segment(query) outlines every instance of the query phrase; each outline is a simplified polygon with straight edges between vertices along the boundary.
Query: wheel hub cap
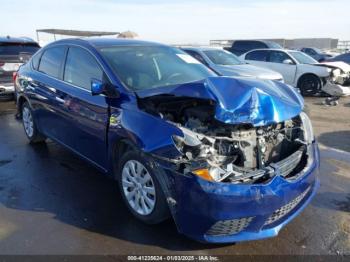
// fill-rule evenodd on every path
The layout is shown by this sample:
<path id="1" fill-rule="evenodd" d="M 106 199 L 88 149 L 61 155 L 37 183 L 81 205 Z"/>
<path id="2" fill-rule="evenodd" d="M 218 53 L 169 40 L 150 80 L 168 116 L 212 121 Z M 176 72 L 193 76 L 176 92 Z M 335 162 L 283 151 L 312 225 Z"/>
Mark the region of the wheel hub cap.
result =
<path id="1" fill-rule="evenodd" d="M 22 119 L 24 128 L 26 133 L 28 137 L 32 137 L 33 135 L 34 130 L 33 127 L 34 126 L 32 116 L 30 110 L 26 107 L 24 107 L 22 113 Z"/>
<path id="2" fill-rule="evenodd" d="M 122 172 L 122 183 L 123 193 L 129 204 L 132 209 L 137 213 L 141 215 L 149 215 L 154 209 L 156 201 L 156 194 L 155 189 L 154 182 L 151 176 L 145 167 L 139 161 L 133 160 L 128 160 L 124 165 Z"/>

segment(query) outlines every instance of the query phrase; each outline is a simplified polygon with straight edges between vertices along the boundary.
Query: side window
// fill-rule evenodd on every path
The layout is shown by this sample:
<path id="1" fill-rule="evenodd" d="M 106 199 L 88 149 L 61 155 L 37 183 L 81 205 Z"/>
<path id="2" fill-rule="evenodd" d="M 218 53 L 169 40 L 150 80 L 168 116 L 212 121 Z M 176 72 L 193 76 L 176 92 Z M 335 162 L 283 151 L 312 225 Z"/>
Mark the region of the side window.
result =
<path id="1" fill-rule="evenodd" d="M 206 61 L 204 59 L 200 54 L 195 51 L 191 50 L 186 50 L 186 52 L 199 61 L 203 64 L 207 65 Z"/>
<path id="2" fill-rule="evenodd" d="M 287 59 L 291 59 L 286 53 L 278 51 L 270 51 L 270 55 L 268 61 L 268 62 L 277 63 L 283 63 L 283 61 Z"/>
<path id="3" fill-rule="evenodd" d="M 40 52 L 36 54 L 32 57 L 32 64 L 34 69 L 37 70 L 38 70 L 40 59 L 42 55 L 42 52 Z"/>
<path id="4" fill-rule="evenodd" d="M 246 60 L 265 61 L 267 60 L 267 54 L 268 54 L 266 50 L 256 50 L 258 51 L 253 51 L 248 53 L 245 57 Z"/>
<path id="5" fill-rule="evenodd" d="M 57 47 L 54 47 L 46 49 L 41 57 L 39 66 L 38 70 L 48 75 L 52 76 L 56 78 L 60 78 L 60 76 L 61 66 L 64 58 L 65 52 L 65 47 L 61 46 Z"/>
<path id="6" fill-rule="evenodd" d="M 91 89 L 91 79 L 93 78 L 102 81 L 103 79 L 103 72 L 94 57 L 87 51 L 81 48 L 77 47 L 70 47 L 68 51 L 67 58 L 65 66 L 64 75 L 64 81 L 83 88 L 89 90 Z"/>

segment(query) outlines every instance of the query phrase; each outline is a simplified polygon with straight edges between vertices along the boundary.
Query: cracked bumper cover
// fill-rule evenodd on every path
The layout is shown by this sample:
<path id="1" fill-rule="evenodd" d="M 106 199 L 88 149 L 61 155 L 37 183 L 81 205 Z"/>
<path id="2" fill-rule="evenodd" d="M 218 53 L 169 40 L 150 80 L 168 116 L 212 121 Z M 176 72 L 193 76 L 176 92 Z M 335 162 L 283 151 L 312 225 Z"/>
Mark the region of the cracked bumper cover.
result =
<path id="1" fill-rule="evenodd" d="M 169 169 L 164 169 L 169 185 L 166 193 L 173 216 L 179 232 L 201 242 L 222 243 L 238 242 L 242 241 L 262 239 L 276 236 L 281 229 L 304 209 L 315 194 L 319 184 L 317 176 L 319 167 L 319 154 L 316 142 L 311 145 L 313 154 L 301 175 L 297 174 L 297 179 L 289 180 L 277 175 L 264 184 L 237 184 L 209 182 L 195 176 L 188 176 L 180 175 Z"/>
<path id="2" fill-rule="evenodd" d="M 349 86 L 345 86 L 333 83 L 332 83 L 329 81 L 327 81 L 325 85 L 322 87 L 322 91 L 323 91 L 330 95 L 335 96 L 349 96 L 350 94 L 350 88 Z"/>

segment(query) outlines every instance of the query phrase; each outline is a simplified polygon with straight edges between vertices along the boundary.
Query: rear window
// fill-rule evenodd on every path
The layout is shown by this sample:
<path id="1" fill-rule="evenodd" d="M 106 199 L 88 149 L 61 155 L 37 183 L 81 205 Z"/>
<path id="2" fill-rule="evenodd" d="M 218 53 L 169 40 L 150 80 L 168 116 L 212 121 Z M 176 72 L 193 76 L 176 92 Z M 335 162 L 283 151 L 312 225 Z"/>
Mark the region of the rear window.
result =
<path id="1" fill-rule="evenodd" d="M 39 69 L 39 71 L 56 78 L 59 78 L 62 63 L 64 58 L 65 52 L 65 47 L 61 46 L 59 47 L 53 47 L 46 50 L 44 52 L 40 60 Z"/>
<path id="2" fill-rule="evenodd" d="M 245 57 L 246 60 L 264 61 L 268 60 L 267 59 L 268 53 L 266 50 L 255 50 L 257 51 L 253 51 L 247 54 Z"/>
<path id="3" fill-rule="evenodd" d="M 38 50 L 40 49 L 39 45 L 35 43 L 0 43 L 0 55 L 19 55 L 19 53 L 23 52 L 33 54 Z"/>
<path id="4" fill-rule="evenodd" d="M 207 65 L 207 63 L 201 55 L 195 51 L 191 50 L 183 50 L 186 52 L 191 55 L 191 56 L 195 58 L 203 64 Z"/>

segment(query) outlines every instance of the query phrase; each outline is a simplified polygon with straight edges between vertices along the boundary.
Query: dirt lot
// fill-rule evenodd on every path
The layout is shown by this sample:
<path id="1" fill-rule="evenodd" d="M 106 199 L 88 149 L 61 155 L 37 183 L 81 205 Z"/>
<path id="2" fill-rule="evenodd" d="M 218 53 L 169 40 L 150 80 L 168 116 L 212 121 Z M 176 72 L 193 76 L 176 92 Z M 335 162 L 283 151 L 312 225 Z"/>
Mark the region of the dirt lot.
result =
<path id="1" fill-rule="evenodd" d="M 115 183 L 102 175 L 93 168 L 62 147 L 52 142 L 39 146 L 28 145 L 20 122 L 15 120 L 13 103 L 0 103 L 0 254 L 204 254 L 333 254 L 337 255 L 350 254 L 350 98 L 342 99 L 337 107 L 328 107 L 322 104 L 323 98 L 310 98 L 306 100 L 321 149 L 321 186 L 316 196 L 304 212 L 283 229 L 276 238 L 229 245 L 206 245 L 194 242 L 177 233 L 172 220 L 155 226 L 147 226 L 134 219 L 123 205 Z"/>

